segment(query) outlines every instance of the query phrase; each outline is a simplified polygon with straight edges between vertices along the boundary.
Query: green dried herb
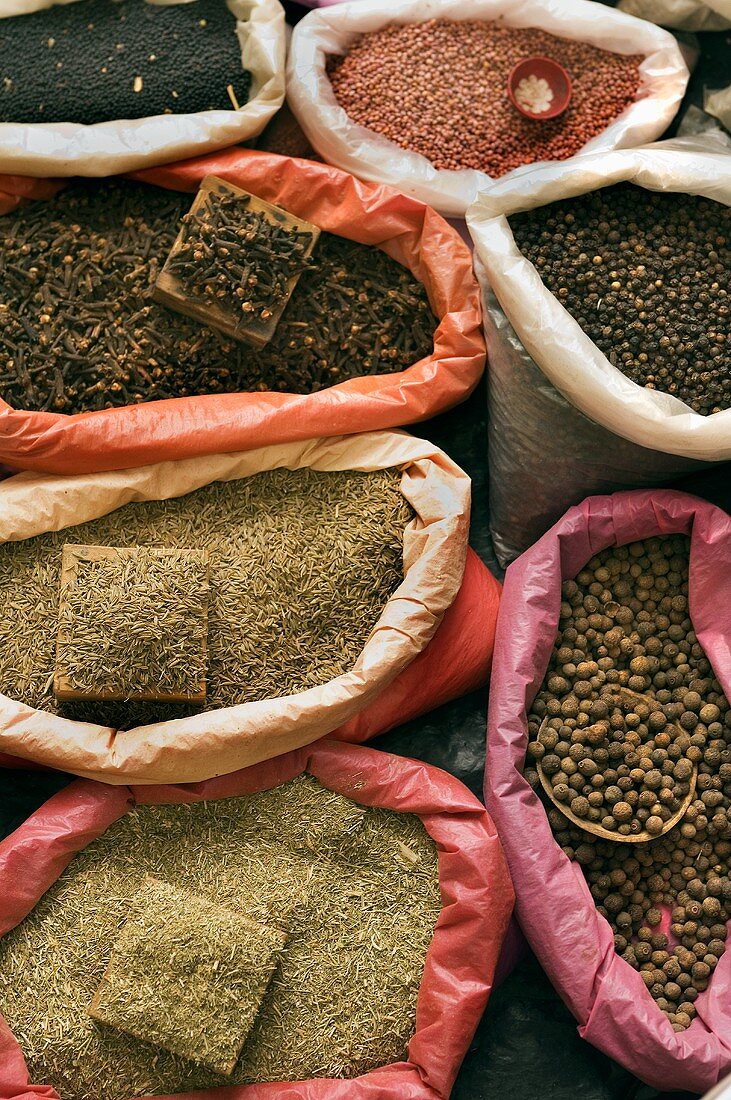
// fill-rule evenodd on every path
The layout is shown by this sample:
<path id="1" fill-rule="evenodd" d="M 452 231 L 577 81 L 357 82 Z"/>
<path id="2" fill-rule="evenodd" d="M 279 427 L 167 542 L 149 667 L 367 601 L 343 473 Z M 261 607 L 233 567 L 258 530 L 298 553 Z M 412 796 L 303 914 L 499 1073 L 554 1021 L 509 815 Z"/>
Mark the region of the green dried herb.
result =
<path id="1" fill-rule="evenodd" d="M 200 896 L 148 877 L 141 891 L 133 900 L 129 917 L 113 945 L 107 969 L 89 1010 L 92 1018 L 227 1076 L 233 1071 L 273 973 L 287 936 L 232 912 Z"/>
<path id="2" fill-rule="evenodd" d="M 342 823 L 355 805 L 305 774 L 277 788 L 249 796 L 188 805 L 138 806 L 80 853 L 22 923 L 0 940 L 0 1010 L 20 1043 L 32 1080 L 50 1082 L 66 1100 L 126 1100 L 133 1096 L 234 1084 L 326 1077 L 350 1078 L 404 1057 L 415 1026 L 416 1003 L 426 954 L 441 907 L 436 848 L 417 816 L 357 806 L 359 824 L 339 836 L 328 828 L 332 819 Z M 86 1011 L 106 968 L 109 949 L 146 874 L 211 898 L 215 903 L 271 927 L 292 930 L 242 1055 L 229 1078 L 92 1021 Z"/>

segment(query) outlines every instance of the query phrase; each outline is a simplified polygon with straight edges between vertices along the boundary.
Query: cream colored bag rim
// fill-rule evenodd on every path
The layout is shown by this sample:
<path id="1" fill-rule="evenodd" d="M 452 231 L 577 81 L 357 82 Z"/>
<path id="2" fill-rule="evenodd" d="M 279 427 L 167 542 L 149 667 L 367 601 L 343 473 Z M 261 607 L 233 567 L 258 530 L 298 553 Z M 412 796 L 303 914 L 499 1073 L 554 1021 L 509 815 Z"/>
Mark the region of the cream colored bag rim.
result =
<path id="1" fill-rule="evenodd" d="M 426 157 L 407 150 L 362 126 L 353 123 L 336 100 L 325 70 L 325 55 L 342 53 L 357 35 L 392 22 L 420 22 L 437 17 L 459 20 L 500 18 L 504 25 L 518 27 L 535 26 L 560 36 L 580 39 L 616 53 L 643 53 L 641 96 L 620 117 L 581 149 L 580 153 L 637 145 L 656 139 L 672 121 L 690 77 L 676 39 L 666 30 L 590 0 L 351 0 L 309 12 L 294 28 L 287 64 L 287 91 L 289 103 L 309 141 L 325 160 L 365 180 L 390 184 L 436 208 L 442 215 L 462 217 L 479 190 L 491 182 L 491 176 L 475 170 L 436 170 Z"/>
<path id="2" fill-rule="evenodd" d="M 664 392 L 645 389 L 629 379 L 611 363 L 545 285 L 535 267 L 518 249 L 507 219 L 512 214 L 628 180 L 650 190 L 687 192 L 731 205 L 731 142 L 720 134 L 678 139 L 636 149 L 582 156 L 571 162 L 526 170 L 485 189 L 466 215 L 479 260 L 487 273 L 491 287 L 516 334 L 541 371 L 570 402 L 593 421 L 642 447 L 708 462 L 731 459 L 731 409 L 705 416 L 693 412 L 684 402 Z"/>
<path id="3" fill-rule="evenodd" d="M 278 0 L 225 0 L 237 23 L 236 29 L 242 49 L 242 67 L 252 72 L 250 99 L 237 110 L 206 111 L 193 114 L 151 116 L 136 120 L 117 120 L 88 125 L 72 123 L 0 123 L 0 172 L 42 177 L 66 177 L 71 176 L 102 177 L 159 165 L 225 148 L 257 136 L 283 104 L 285 87 L 285 14 Z M 46 0 L 0 0 L 0 19 L 35 12 L 53 6 Z M 145 0 L 157 4 L 185 3 L 190 0 Z M 57 0 L 65 4 L 79 0 Z"/>
<path id="4" fill-rule="evenodd" d="M 111 784 L 195 782 L 231 772 L 310 743 L 336 729 L 370 703 L 429 643 L 462 583 L 468 541 L 471 480 L 436 446 L 402 432 L 383 431 L 258 448 L 247 452 L 173 461 L 123 471 L 75 476 L 21 473 L 0 484 L 0 542 L 15 541 L 100 517 L 131 501 L 178 497 L 214 481 L 240 479 L 273 468 L 370 471 L 392 467 L 403 467 L 401 489 L 418 516 L 406 528 L 404 539 L 404 581 L 386 604 L 353 669 L 321 686 L 281 698 L 242 704 L 189 717 L 117 732 L 109 727 L 67 720 L 0 695 L 0 751 Z"/>

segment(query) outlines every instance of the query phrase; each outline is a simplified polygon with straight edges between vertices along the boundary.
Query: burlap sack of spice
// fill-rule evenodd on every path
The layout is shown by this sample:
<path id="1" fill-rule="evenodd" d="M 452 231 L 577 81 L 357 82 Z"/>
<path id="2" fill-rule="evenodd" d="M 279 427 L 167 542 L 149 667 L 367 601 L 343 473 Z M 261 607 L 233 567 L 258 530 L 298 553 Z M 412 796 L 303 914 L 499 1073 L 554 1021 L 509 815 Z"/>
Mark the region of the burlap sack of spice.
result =
<path id="1" fill-rule="evenodd" d="M 263 1084 L 178 1094 L 190 1100 L 215 1100 L 218 1095 L 245 1100 L 361 1098 L 365 1100 L 436 1100 L 447 1097 L 490 994 L 499 951 L 507 927 L 514 896 L 501 847 L 491 820 L 480 803 L 453 777 L 428 765 L 372 750 L 324 742 L 313 748 L 296 750 L 274 760 L 193 787 L 114 787 L 86 781 L 74 782 L 48 802 L 0 846 L 0 935 L 19 924 L 80 850 L 136 805 L 198 802 L 248 794 L 281 784 L 306 771 L 327 787 L 364 805 L 417 814 L 439 849 L 439 875 L 444 906 L 428 952 L 418 1000 L 416 1031 L 409 1045 L 408 1060 L 380 1068 L 353 1080 L 313 1080 L 308 1082 Z M 31 1085 L 19 1046 L 0 1018 L 0 1100 L 59 1100 L 52 1083 Z"/>
<path id="2" fill-rule="evenodd" d="M 228 481 L 279 467 L 321 470 L 403 468 L 401 489 L 417 514 L 404 531 L 404 581 L 388 601 L 353 669 L 321 686 L 280 698 L 249 703 L 119 732 L 103 726 L 70 721 L 0 696 L 0 751 L 83 776 L 115 783 L 193 782 L 226 773 L 314 741 L 352 720 L 425 649 L 457 594 L 464 575 L 470 508 L 470 480 L 445 454 L 427 442 L 399 433 L 385 432 L 264 448 L 244 453 L 166 463 L 112 473 L 62 477 L 22 474 L 0 483 L 0 541 L 19 540 L 105 515 L 131 500 L 162 499 L 180 496 L 215 481 Z"/>
<path id="3" fill-rule="evenodd" d="M 660 484 L 696 470 L 700 464 L 731 459 L 731 409 L 704 417 L 672 395 L 635 384 L 614 367 L 542 281 L 536 269 L 518 250 L 507 220 L 510 215 L 626 180 L 655 191 L 683 191 L 731 204 L 731 143 L 718 133 L 626 151 L 588 155 L 571 163 L 537 168 L 489 186 L 470 209 L 467 220 L 475 245 L 475 266 L 482 285 L 487 346 L 490 358 L 488 434 L 492 533 L 498 557 L 506 564 L 529 546 L 572 505 L 591 493 Z"/>
<path id="4" fill-rule="evenodd" d="M 242 45 L 242 67 L 251 73 L 252 80 L 249 100 L 237 110 L 211 111 L 180 115 L 161 115 L 135 120 L 119 120 L 87 126 L 71 123 L 0 124 L 0 172 L 23 173 L 34 177 L 63 176 L 105 176 L 164 163 L 224 148 L 257 136 L 280 107 L 284 99 L 285 27 L 284 12 L 278 0 L 226 0 L 237 21 L 236 30 Z M 50 0 L 0 0 L 0 19 L 39 11 L 51 6 Z M 183 0 L 153 0 L 159 5 L 187 1 Z"/>
<path id="5" fill-rule="evenodd" d="M 728 0 L 713 0 L 709 3 L 702 3 L 697 0 L 620 0 L 619 9 L 640 18 L 671 28 L 688 31 L 710 31 L 723 30 L 731 27 L 731 5 Z"/>
<path id="6" fill-rule="evenodd" d="M 137 178 L 179 191 L 195 191 L 205 175 L 215 174 L 332 232 L 367 245 L 380 246 L 424 283 L 438 321 L 432 353 L 401 373 L 355 378 L 310 395 L 263 392 L 183 398 L 72 416 L 12 410 L 0 397 L 0 462 L 15 468 L 70 473 L 123 468 L 146 463 L 307 439 L 315 435 L 346 434 L 408 424 L 436 415 L 468 397 L 482 374 L 485 358 L 478 287 L 472 269 L 471 253 L 458 234 L 429 208 L 390 189 L 362 183 L 332 167 L 309 161 L 237 149 L 138 174 Z M 0 176 L 0 211 L 9 211 L 25 198 L 49 198 L 60 186 L 56 181 Z"/>
<path id="7" fill-rule="evenodd" d="M 351 122 L 336 100 L 325 70 L 326 56 L 343 54 L 359 34 L 374 31 L 392 22 L 420 22 L 429 18 L 447 18 L 459 21 L 499 19 L 507 27 L 535 27 L 560 37 L 579 39 L 602 49 L 624 54 L 643 54 L 641 97 L 581 152 L 636 146 L 660 136 L 674 116 L 688 81 L 688 70 L 674 38 L 662 29 L 587 0 L 462 0 L 442 0 L 426 9 L 421 0 L 350 0 L 311 12 L 294 29 L 287 65 L 288 101 L 312 145 L 324 159 L 365 179 L 389 183 L 431 205 L 445 215 L 461 217 L 480 190 L 491 181 L 487 174 L 470 169 L 456 171 L 435 169 L 425 157 L 403 149 L 379 135 Z"/>
<path id="8" fill-rule="evenodd" d="M 592 497 L 570 511 L 507 571 L 491 682 L 485 796 L 503 842 L 516 891 L 516 916 L 539 960 L 580 1025 L 579 1034 L 658 1090 L 704 1092 L 731 1070 L 731 950 L 722 955 L 707 990 L 696 1001 L 698 1015 L 686 1031 L 676 1034 L 635 970 L 615 952 L 609 923 L 599 915 L 580 868 L 569 861 L 555 842 L 543 806 L 522 775 L 527 742 L 527 715 L 546 672 L 559 620 L 562 581 L 573 577 L 602 549 L 660 535 L 685 534 L 690 536 L 689 600 L 695 632 L 727 697 L 731 692 L 731 516 L 710 504 L 680 492 L 656 490 Z"/>

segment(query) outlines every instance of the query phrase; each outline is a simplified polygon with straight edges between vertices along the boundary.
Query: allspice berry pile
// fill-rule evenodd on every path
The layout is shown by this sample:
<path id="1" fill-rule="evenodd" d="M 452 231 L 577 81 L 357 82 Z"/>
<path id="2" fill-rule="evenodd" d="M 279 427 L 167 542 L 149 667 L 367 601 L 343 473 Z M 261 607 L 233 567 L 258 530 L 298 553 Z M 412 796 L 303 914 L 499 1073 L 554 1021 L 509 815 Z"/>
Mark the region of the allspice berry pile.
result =
<path id="1" fill-rule="evenodd" d="M 497 178 L 521 165 L 537 161 L 569 158 L 616 119 L 635 100 L 641 82 L 638 67 L 642 57 L 615 54 L 578 41 L 558 37 L 534 28 L 509 28 L 497 22 L 461 21 L 434 19 L 420 23 L 392 24 L 358 38 L 345 56 L 329 58 L 327 70 L 335 97 L 352 121 L 377 133 L 406 149 L 423 155 L 439 170 L 476 169 Z M 536 55 L 551 57 L 568 71 L 572 81 L 572 101 L 560 117 L 540 122 L 525 117 L 511 104 L 507 94 L 508 74 L 518 62 Z"/>
<path id="2" fill-rule="evenodd" d="M 731 407 L 731 303 L 728 296 L 731 273 L 731 208 L 697 196 L 674 193 L 657 193 L 624 183 L 510 217 L 510 225 L 519 248 L 536 267 L 542 280 L 614 366 L 638 385 L 672 394 L 704 416 Z"/>
<path id="3" fill-rule="evenodd" d="M 664 815 L 693 767 L 697 768 L 696 794 L 680 823 L 655 840 L 629 844 L 600 839 L 573 826 L 555 807 L 549 805 L 548 816 L 555 838 L 569 858 L 580 863 L 599 911 L 611 924 L 618 953 L 641 974 L 647 988 L 676 1031 L 685 1030 L 696 1015 L 695 1000 L 705 990 L 726 944 L 726 923 L 731 915 L 731 708 L 694 633 L 688 610 L 688 540 L 681 536 L 645 540 L 601 552 L 571 581 L 564 582 L 559 629 L 546 676 L 529 715 L 529 757 L 543 765 L 553 756 L 560 763 L 552 778 L 562 773 L 572 806 L 578 798 L 586 798 L 586 818 L 603 822 L 624 805 L 617 828 Z M 595 726 L 624 719 L 614 749 L 593 743 Z M 637 719 L 636 730 L 647 726 L 648 738 L 633 747 L 637 760 L 627 759 L 625 738 Z M 620 703 L 624 688 L 649 698 L 645 707 L 635 699 L 630 710 Z M 538 774 L 529 761 L 525 776 L 540 791 Z M 665 726 L 649 734 L 665 718 Z M 586 796 L 587 774 L 592 790 Z"/>
<path id="4" fill-rule="evenodd" d="M 554 797 L 577 817 L 624 836 L 646 832 L 658 836 L 689 794 L 695 768 L 687 753 L 691 745 L 691 733 L 667 719 L 666 709 L 650 697 L 612 692 L 608 687 L 599 698 L 589 679 L 600 670 L 596 660 L 581 660 L 576 666 L 576 679 L 571 686 L 565 676 L 552 675 L 547 682 L 548 691 L 565 695 L 560 717 L 545 719 L 536 742 L 531 744 L 531 754 L 551 783 Z M 601 616 L 607 653 L 617 650 L 625 637 L 621 628 L 614 629 L 610 616 Z M 571 727 L 578 739 L 566 742 L 563 733 L 567 718 L 577 721 L 580 715 L 587 715 L 591 724 Z M 629 662 L 636 673 L 654 666 L 653 660 L 640 655 Z M 577 776 L 584 782 L 569 785 L 569 778 Z M 591 706 L 580 711 L 581 700 L 589 700 Z"/>

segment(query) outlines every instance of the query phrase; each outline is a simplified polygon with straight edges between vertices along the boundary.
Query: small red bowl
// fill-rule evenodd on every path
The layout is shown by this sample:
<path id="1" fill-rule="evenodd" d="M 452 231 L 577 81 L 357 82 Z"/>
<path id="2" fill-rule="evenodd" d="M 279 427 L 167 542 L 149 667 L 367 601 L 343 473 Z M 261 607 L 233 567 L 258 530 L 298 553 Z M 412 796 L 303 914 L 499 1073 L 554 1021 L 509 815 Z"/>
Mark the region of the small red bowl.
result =
<path id="1" fill-rule="evenodd" d="M 515 65 L 508 76 L 508 96 L 514 107 L 527 118 L 538 120 L 552 119 L 563 113 L 570 103 L 572 92 L 571 80 L 568 73 L 560 64 L 548 57 L 536 56 L 524 60 Z M 541 107 L 545 103 L 544 109 L 536 111 L 530 109 L 521 93 L 520 84 L 524 81 L 534 85 L 538 81 L 544 81 L 547 86 L 547 94 L 542 97 L 538 94 L 536 105 Z M 524 86 L 523 91 L 529 93 L 531 88 Z M 540 86 L 536 91 L 540 93 Z"/>

